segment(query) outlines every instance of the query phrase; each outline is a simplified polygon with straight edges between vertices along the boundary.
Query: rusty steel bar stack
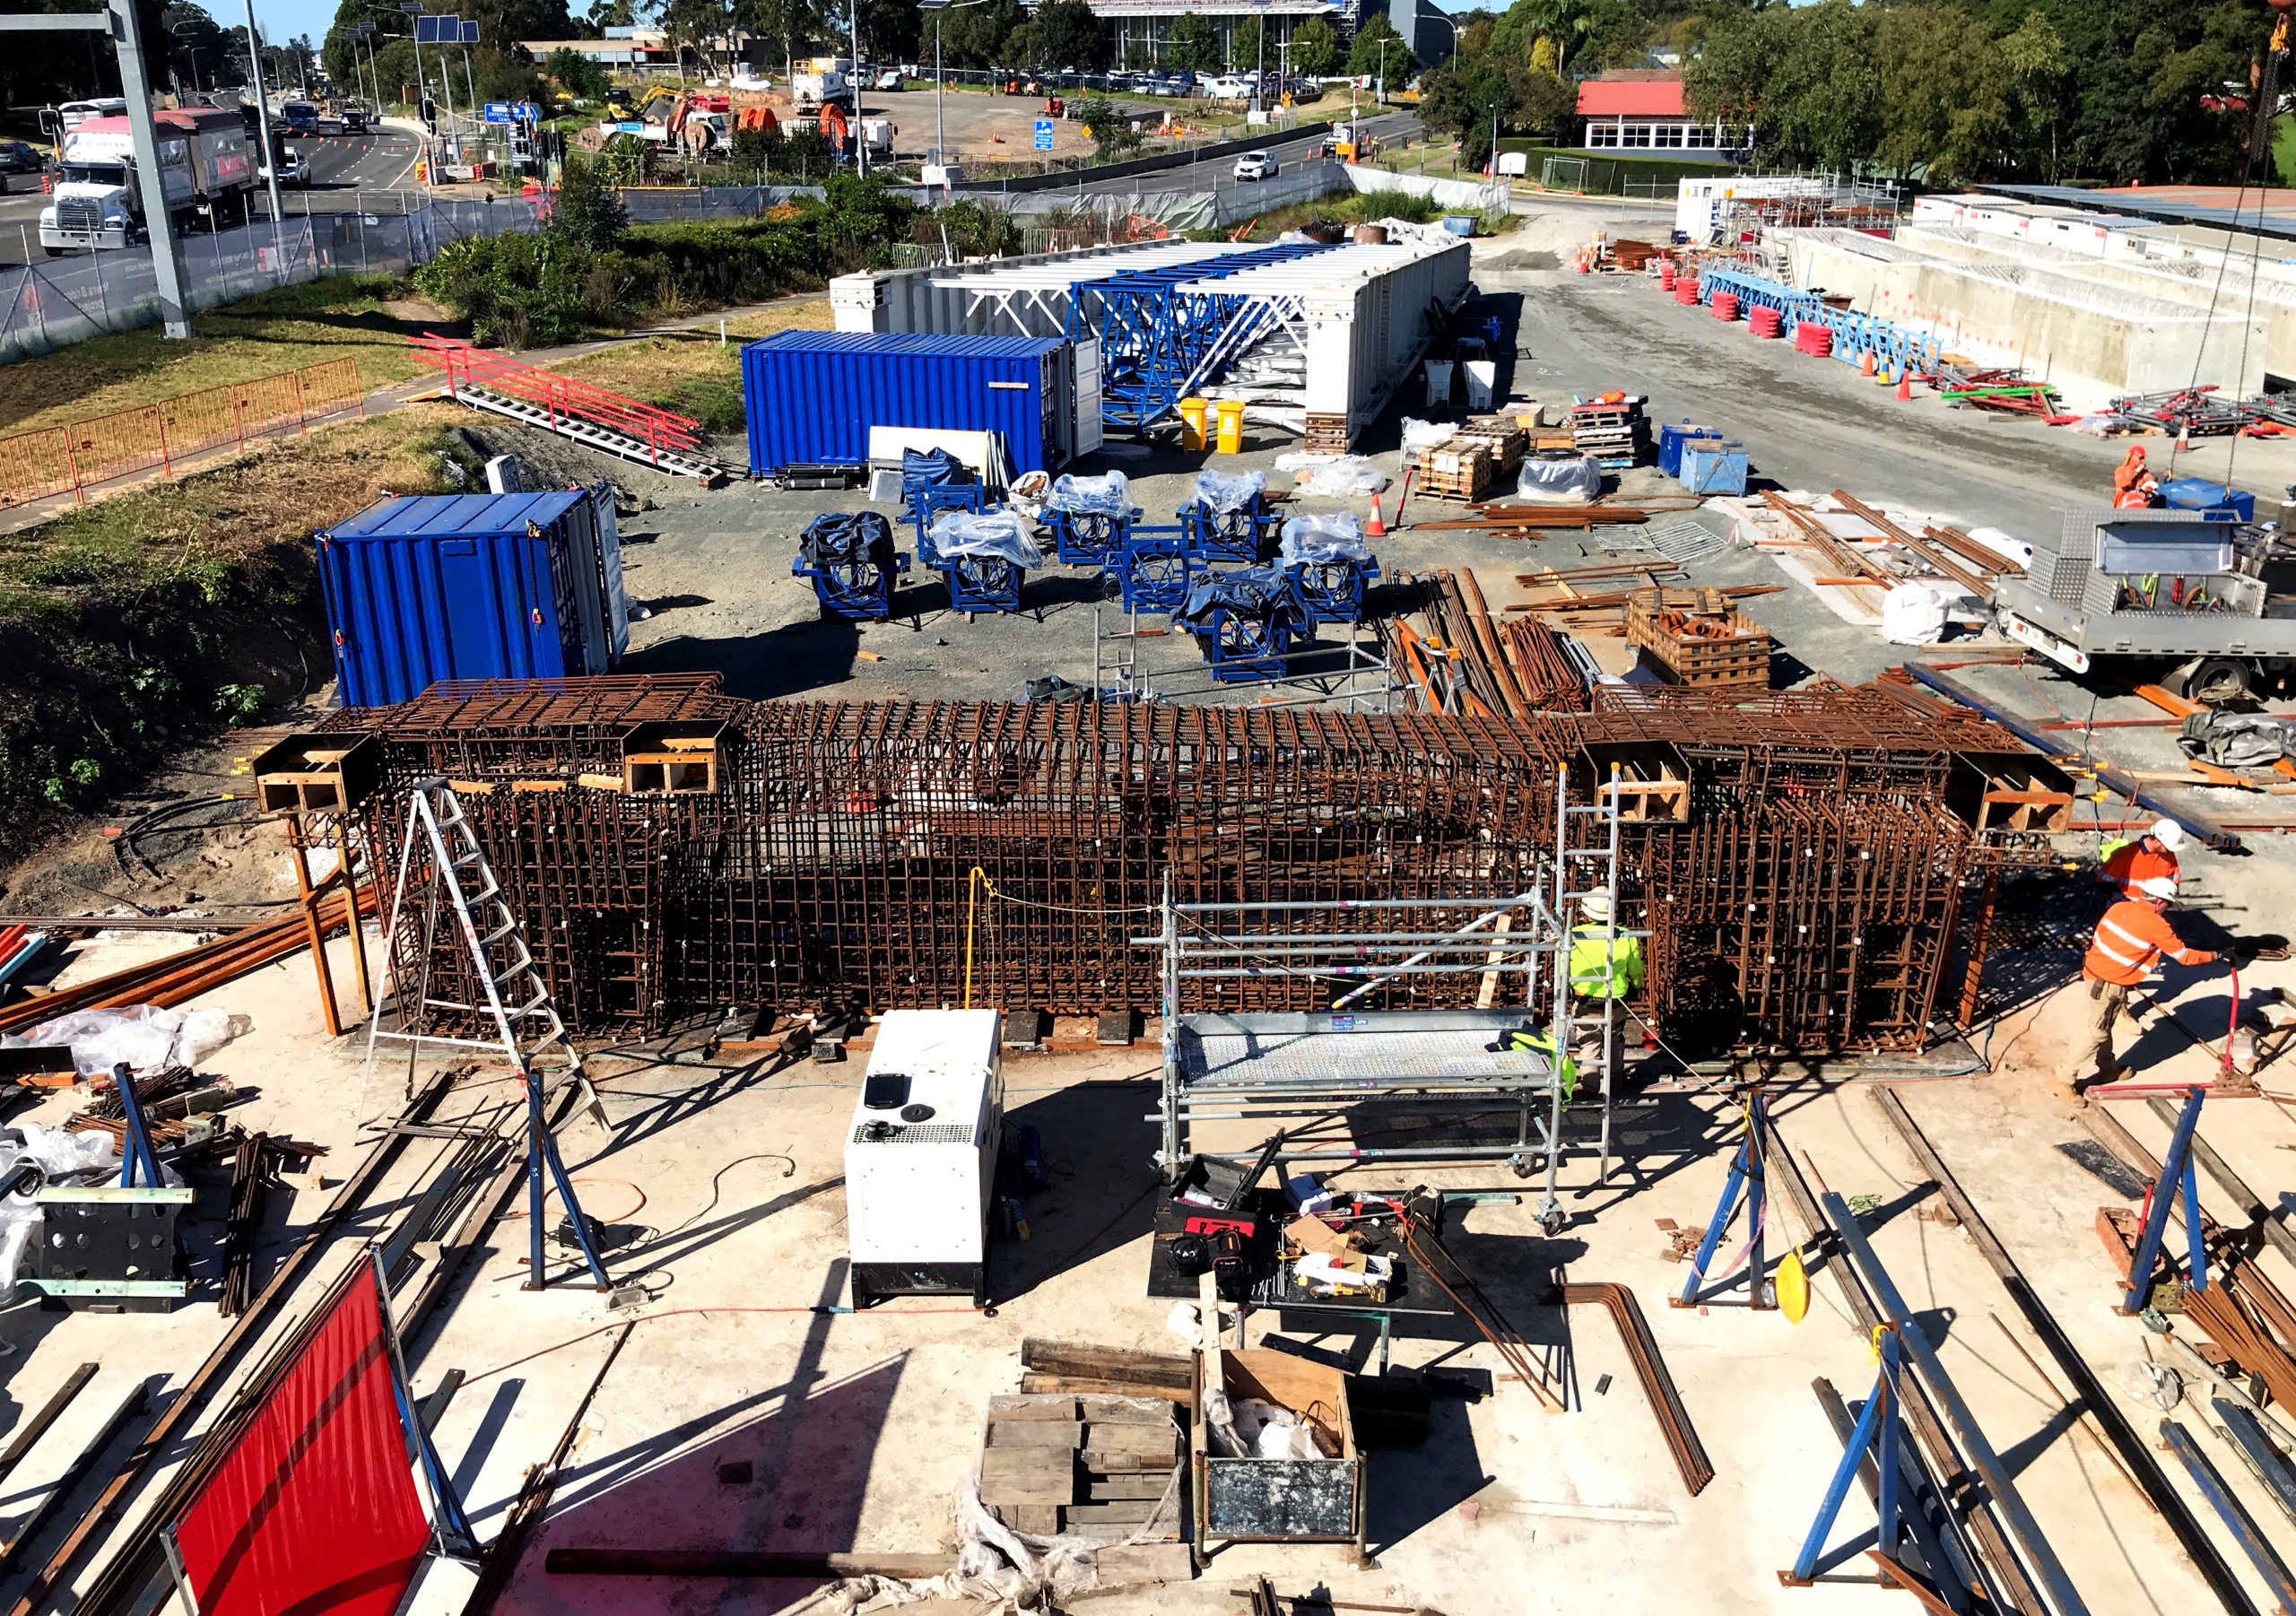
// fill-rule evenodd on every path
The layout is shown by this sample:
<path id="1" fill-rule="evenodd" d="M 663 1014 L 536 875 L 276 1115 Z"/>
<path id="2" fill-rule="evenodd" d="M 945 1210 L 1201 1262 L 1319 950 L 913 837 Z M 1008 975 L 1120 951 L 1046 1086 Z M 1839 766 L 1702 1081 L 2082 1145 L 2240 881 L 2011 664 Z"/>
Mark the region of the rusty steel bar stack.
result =
<path id="1" fill-rule="evenodd" d="M 972 1003 L 1077 1014 L 1157 1005 L 1159 960 L 1130 943 L 1171 875 L 1177 902 L 1246 904 L 1503 896 L 1520 891 L 1551 860 L 1557 770 L 1590 793 L 1620 752 L 1662 757 L 1677 807 L 1629 815 L 1622 867 L 1629 922 L 1650 926 L 1651 1002 L 1662 1025 L 1727 1025 L 1733 1047 L 1812 1050 L 1921 1047 L 1950 961 L 1968 956 L 1985 869 L 2040 856 L 2045 838 L 1980 827 L 1962 777 L 2015 742 L 1983 721 L 1921 714 L 1872 691 L 1836 686 L 1732 702 L 1695 691 L 1601 691 L 1596 711 L 1504 718 L 1072 704 L 736 702 L 709 675 L 439 686 L 414 703 L 337 714 L 328 730 L 371 734 L 383 745 L 383 783 L 360 807 L 387 903 L 413 781 L 437 774 L 453 779 L 570 1027 L 587 1036 L 641 1037 L 740 1006 L 778 1011 L 949 1003 Z M 1315 980 L 1282 975 L 1193 983 L 1188 1011 L 1319 1009 L 1325 995 Z M 715 771 L 673 790 L 630 760 L 668 725 L 710 730 Z M 1381 1004 L 1427 1007 L 1474 996 L 1475 979 L 1413 976 L 1382 989 Z M 463 963 L 443 942 L 431 962 L 433 996 L 461 1001 Z M 1342 932 L 1410 930 L 1413 910 L 1347 910 Z M 413 981 L 420 932 L 392 940 L 396 970 Z"/>

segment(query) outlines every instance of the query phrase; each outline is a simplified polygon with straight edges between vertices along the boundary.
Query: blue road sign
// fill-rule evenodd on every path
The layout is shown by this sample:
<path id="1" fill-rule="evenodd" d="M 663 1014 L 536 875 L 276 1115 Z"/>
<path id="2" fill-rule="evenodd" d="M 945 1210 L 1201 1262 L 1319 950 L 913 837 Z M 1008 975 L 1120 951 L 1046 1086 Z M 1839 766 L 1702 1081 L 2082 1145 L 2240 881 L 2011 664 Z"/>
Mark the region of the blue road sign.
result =
<path id="1" fill-rule="evenodd" d="M 1034 149 L 1040 151 L 1051 151 L 1054 144 L 1054 122 L 1048 118 L 1037 118 L 1034 125 Z"/>
<path id="2" fill-rule="evenodd" d="M 489 102 L 483 105 L 483 121 L 492 124 L 505 124 L 513 122 L 516 115 L 512 103 Z"/>
<path id="3" fill-rule="evenodd" d="M 517 120 L 532 124 L 540 121 L 540 110 L 536 103 L 527 101 L 517 103 L 516 109 L 516 117 Z"/>

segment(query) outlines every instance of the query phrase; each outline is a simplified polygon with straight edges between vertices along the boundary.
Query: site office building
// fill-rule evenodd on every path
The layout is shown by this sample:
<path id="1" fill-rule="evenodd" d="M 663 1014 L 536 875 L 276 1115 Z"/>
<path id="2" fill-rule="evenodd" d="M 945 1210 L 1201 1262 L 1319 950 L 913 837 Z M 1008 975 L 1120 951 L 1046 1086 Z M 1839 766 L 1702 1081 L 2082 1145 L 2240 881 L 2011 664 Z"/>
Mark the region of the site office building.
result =
<path id="1" fill-rule="evenodd" d="M 1576 111 L 1585 123 L 1581 149 L 1606 152 L 1665 152 L 1709 155 L 1718 161 L 1739 153 L 1751 144 L 1752 129 L 1718 120 L 1701 123 L 1687 113 L 1682 74 L 1672 70 L 1634 70 L 1606 74 L 1580 82 Z"/>

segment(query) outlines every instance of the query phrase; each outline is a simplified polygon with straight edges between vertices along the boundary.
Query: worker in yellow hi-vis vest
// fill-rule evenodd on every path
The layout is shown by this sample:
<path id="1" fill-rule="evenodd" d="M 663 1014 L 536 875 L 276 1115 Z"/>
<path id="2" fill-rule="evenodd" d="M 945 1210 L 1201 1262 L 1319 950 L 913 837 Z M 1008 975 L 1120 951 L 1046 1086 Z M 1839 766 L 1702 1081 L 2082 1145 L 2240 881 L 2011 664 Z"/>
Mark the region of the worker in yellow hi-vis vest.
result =
<path id="1" fill-rule="evenodd" d="M 1598 889 L 1579 898 L 1581 919 L 1570 928 L 1566 974 L 1572 1002 L 1574 1049 L 1580 1062 L 1601 1069 L 1606 1087 L 1613 1083 L 1622 1067 L 1626 1034 L 1625 1000 L 1645 981 L 1645 964 L 1639 939 L 1615 930 L 1613 893 Z M 1606 1032 L 1609 1055 L 1606 1066 L 1602 1059 Z"/>

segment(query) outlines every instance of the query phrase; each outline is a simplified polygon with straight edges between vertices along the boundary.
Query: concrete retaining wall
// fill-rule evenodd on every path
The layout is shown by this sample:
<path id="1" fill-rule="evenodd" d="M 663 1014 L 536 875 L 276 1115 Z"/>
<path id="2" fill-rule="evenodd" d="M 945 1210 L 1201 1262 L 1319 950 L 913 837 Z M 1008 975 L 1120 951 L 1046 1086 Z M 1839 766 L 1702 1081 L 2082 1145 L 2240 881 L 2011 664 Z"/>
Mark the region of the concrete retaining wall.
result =
<path id="1" fill-rule="evenodd" d="M 1846 230 L 1775 231 L 1772 242 L 1784 245 L 1794 285 L 1851 296 L 1857 309 L 1940 333 L 1947 349 L 1990 362 L 2021 364 L 2056 385 L 2075 407 L 2094 407 L 2112 395 L 2173 390 L 2199 383 L 2246 394 L 2261 388 L 2273 320 L 2268 314 L 2221 309 L 2213 321 L 2203 308 L 2074 275 L 2012 263 L 1973 261 L 1925 249 L 1915 239 L 1897 243 Z"/>

